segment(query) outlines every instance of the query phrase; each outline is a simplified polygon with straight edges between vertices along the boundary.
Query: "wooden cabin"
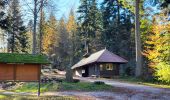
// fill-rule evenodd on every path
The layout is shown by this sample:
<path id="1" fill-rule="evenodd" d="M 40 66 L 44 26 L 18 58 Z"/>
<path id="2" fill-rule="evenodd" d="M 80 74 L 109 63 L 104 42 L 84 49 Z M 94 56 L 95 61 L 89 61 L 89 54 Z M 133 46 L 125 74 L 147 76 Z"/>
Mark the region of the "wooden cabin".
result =
<path id="1" fill-rule="evenodd" d="M 4 53 L 0 53 L 0 81 L 20 81 L 24 82 L 31 81 L 39 81 L 40 79 L 41 69 L 41 65 L 45 64 L 49 64 L 49 62 L 46 58 L 45 56 L 39 55 L 23 54 Z"/>
<path id="2" fill-rule="evenodd" d="M 78 62 L 78 63 L 73 66 L 72 65 L 73 73 L 75 76 L 86 77 L 93 77 L 91 76 L 100 77 L 111 77 L 118 76 L 119 74 L 119 68 L 120 64 L 124 64 L 128 62 L 128 61 L 117 55 L 111 52 L 106 49 L 104 49 L 102 50 L 97 52 L 90 55 L 89 57 L 85 58 L 84 58 Z"/>

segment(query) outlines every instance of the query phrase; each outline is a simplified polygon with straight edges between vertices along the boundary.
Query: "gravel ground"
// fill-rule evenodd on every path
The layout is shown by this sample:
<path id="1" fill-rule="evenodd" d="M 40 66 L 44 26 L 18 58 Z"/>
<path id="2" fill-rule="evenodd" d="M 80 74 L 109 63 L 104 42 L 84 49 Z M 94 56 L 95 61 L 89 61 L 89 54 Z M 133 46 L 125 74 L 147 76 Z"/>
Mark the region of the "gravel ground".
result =
<path id="1" fill-rule="evenodd" d="M 87 78 L 83 78 L 77 77 L 75 78 L 82 80 L 80 81 L 92 82 L 97 81 L 101 81 L 106 82 L 104 83 L 110 85 L 114 87 L 118 87 L 127 89 L 139 92 L 144 92 L 157 93 L 158 94 L 163 93 L 170 94 L 170 89 L 162 88 L 158 88 L 144 85 L 136 84 L 129 83 L 116 81 L 115 80 L 107 79 L 101 79 Z"/>
<path id="2" fill-rule="evenodd" d="M 156 94 L 148 93 L 144 92 L 146 93 L 140 93 L 142 92 L 138 93 L 136 92 L 126 93 L 120 92 L 122 93 L 112 92 L 97 91 L 95 92 L 85 92 L 69 91 L 66 91 L 62 92 L 46 92 L 41 94 L 41 95 L 46 96 L 74 96 L 78 98 L 78 100 L 169 100 L 170 96 L 170 95 L 164 94 Z M 37 95 L 34 93 L 35 94 L 31 93 L 20 93 L 8 92 L 4 92 L 0 94 L 16 95 Z"/>

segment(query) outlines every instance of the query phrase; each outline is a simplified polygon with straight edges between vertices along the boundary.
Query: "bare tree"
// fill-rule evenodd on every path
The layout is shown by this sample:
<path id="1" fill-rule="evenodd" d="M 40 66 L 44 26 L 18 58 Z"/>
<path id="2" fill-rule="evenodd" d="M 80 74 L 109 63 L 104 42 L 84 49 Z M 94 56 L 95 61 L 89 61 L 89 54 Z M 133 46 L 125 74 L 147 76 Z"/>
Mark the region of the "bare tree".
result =
<path id="1" fill-rule="evenodd" d="M 40 19 L 40 23 L 41 25 L 41 20 L 43 9 L 43 8 L 48 7 L 48 9 L 50 5 L 50 8 L 54 8 L 55 10 L 53 3 L 52 5 L 52 1 L 50 0 L 33 0 L 30 2 L 25 1 L 27 0 L 23 0 L 31 11 L 33 15 L 33 41 L 32 50 L 32 54 L 36 54 L 37 52 L 37 24 L 38 24 L 37 20 Z M 41 26 L 40 24 L 40 31 L 39 29 L 40 33 L 40 52 L 41 50 L 41 41 L 42 37 Z M 40 16 L 37 15 L 41 14 L 40 15 Z"/>
<path id="2" fill-rule="evenodd" d="M 141 44 L 140 33 L 140 29 L 139 14 L 139 6 L 140 0 L 136 0 L 135 5 L 135 36 L 136 50 L 136 74 L 135 72 L 136 76 L 136 77 L 140 77 L 142 74 L 142 61 L 141 48 Z"/>

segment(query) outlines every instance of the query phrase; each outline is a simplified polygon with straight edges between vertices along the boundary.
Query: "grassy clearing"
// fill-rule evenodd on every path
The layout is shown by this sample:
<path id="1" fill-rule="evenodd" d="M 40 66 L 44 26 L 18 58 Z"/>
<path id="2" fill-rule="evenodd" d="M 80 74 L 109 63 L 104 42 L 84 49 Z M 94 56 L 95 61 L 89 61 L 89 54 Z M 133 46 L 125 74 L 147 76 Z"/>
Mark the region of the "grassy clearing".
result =
<path id="1" fill-rule="evenodd" d="M 143 85 L 150 86 L 158 88 L 170 88 L 170 85 L 159 82 L 147 81 L 143 80 L 138 78 L 138 79 L 134 77 L 122 77 L 118 79 L 113 79 L 117 81 L 132 83 L 135 84 L 139 84 Z"/>
<path id="2" fill-rule="evenodd" d="M 109 85 L 104 84 L 100 85 L 97 85 L 93 83 L 84 82 L 72 83 L 63 82 L 60 86 L 60 90 L 64 90 L 65 91 L 69 90 L 84 91 L 109 91 L 113 90 L 113 87 Z"/>
<path id="3" fill-rule="evenodd" d="M 109 85 L 104 85 L 106 84 L 99 85 L 92 83 L 83 82 L 73 83 L 61 82 L 63 83 L 51 83 L 41 84 L 41 92 L 45 92 L 49 91 L 47 92 L 60 91 L 112 91 L 113 89 L 113 87 Z M 71 96 L 41 96 L 40 97 L 34 96 L 27 96 L 11 95 L 6 95 L 0 94 L 0 100 L 75 100 L 78 98 Z M 14 90 L 10 90 L 13 92 L 25 92 L 36 93 L 38 88 L 38 83 L 30 82 L 29 83 L 25 83 L 20 87 Z"/>
<path id="4" fill-rule="evenodd" d="M 25 96 L 11 95 L 0 95 L 0 100 L 77 100 L 75 97 L 71 96 L 39 96 L 41 97 L 33 96 Z"/>
<path id="5" fill-rule="evenodd" d="M 38 88 L 38 83 L 30 82 L 32 83 L 26 83 L 24 84 L 20 87 L 14 90 L 11 91 L 15 92 L 30 92 L 34 93 L 37 92 Z M 52 83 L 48 83 L 46 84 L 41 84 L 40 92 L 41 91 L 42 92 L 46 92 L 52 90 L 53 90 L 57 91 L 58 89 L 58 85 L 60 84 L 56 83 L 54 84 Z"/>
<path id="6" fill-rule="evenodd" d="M 61 83 L 51 83 L 41 84 L 41 92 L 54 91 L 69 91 L 67 90 L 72 91 L 109 91 L 113 90 L 113 87 L 109 85 L 104 84 L 100 85 L 97 85 L 93 83 L 84 82 L 72 83 L 63 82 Z M 38 86 L 38 84 L 36 83 L 26 83 L 24 84 L 20 87 L 14 90 L 11 91 L 15 92 L 29 92 L 33 93 L 37 92 Z"/>
<path id="7" fill-rule="evenodd" d="M 0 95 L 0 100 L 6 98 L 6 96 L 4 95 Z"/>

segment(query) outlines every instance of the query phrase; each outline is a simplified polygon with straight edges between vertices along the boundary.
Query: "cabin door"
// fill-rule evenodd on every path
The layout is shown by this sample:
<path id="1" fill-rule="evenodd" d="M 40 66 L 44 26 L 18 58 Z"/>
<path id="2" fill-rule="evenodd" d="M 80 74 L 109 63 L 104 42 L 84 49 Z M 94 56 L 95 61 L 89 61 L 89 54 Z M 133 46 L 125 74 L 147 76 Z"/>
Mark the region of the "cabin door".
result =
<path id="1" fill-rule="evenodd" d="M 83 78 L 84 77 L 88 77 L 89 75 L 89 71 L 87 66 L 83 68 L 82 73 Z"/>

